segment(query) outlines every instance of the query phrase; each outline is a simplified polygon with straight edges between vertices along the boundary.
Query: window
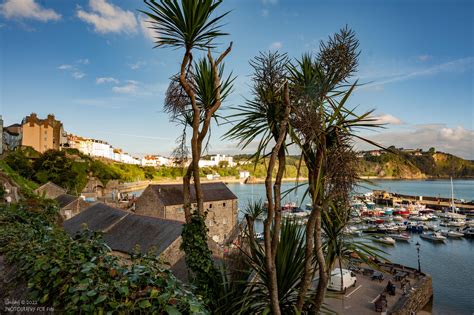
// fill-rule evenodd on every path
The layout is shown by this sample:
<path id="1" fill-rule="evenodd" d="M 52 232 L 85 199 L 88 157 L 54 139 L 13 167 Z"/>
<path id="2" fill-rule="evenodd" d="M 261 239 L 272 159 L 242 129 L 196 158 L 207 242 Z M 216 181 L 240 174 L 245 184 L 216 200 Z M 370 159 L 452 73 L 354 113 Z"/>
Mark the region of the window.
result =
<path id="1" fill-rule="evenodd" d="M 223 204 L 223 207 L 227 206 L 226 205 L 225 201 Z"/>
<path id="2" fill-rule="evenodd" d="M 212 204 L 209 204 L 209 208 L 212 209 Z"/>
<path id="3" fill-rule="evenodd" d="M 181 208 L 178 208 L 177 213 L 180 214 L 184 213 L 184 211 L 183 207 L 179 207 Z"/>

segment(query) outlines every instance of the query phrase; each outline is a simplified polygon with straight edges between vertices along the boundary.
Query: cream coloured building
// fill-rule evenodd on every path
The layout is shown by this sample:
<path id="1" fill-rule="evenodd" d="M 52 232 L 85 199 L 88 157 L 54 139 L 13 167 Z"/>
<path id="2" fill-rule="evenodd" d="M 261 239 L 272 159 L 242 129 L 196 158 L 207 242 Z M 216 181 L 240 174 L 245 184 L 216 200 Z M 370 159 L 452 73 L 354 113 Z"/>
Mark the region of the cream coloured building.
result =
<path id="1" fill-rule="evenodd" d="M 61 139 L 64 133 L 62 124 L 60 121 L 56 120 L 54 115 L 49 114 L 46 119 L 39 119 L 36 113 L 32 113 L 32 114 L 24 118 L 22 122 L 22 141 L 21 145 L 31 147 L 41 153 L 51 149 L 55 150 L 59 150 L 61 143 Z"/>

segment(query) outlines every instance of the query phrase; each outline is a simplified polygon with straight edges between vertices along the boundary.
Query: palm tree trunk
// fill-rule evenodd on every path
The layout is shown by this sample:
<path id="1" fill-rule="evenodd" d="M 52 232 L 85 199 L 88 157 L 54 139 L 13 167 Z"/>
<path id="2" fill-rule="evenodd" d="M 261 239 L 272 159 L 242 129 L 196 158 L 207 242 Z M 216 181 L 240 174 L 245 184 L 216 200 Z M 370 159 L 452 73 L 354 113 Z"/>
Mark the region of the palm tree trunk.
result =
<path id="1" fill-rule="evenodd" d="M 316 216 L 314 236 L 315 243 L 314 241 L 316 255 L 316 259 L 318 264 L 319 276 L 318 286 L 314 298 L 314 307 L 315 313 L 318 313 L 322 305 L 328 283 L 329 276 L 326 270 L 326 266 L 325 259 L 323 251 L 323 247 L 321 233 L 321 216 L 322 206 L 317 206 L 315 210 Z"/>

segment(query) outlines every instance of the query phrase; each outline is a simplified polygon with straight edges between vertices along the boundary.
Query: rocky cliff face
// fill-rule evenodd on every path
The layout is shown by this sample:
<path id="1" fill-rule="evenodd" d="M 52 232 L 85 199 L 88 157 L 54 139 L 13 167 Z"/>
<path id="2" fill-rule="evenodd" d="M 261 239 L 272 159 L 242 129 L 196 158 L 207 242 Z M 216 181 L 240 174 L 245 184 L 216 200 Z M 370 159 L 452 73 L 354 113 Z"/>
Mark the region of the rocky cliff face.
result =
<path id="1" fill-rule="evenodd" d="M 367 176 L 387 178 L 399 178 L 412 179 L 452 177 L 461 178 L 470 178 L 474 177 L 474 162 L 470 161 L 445 153 L 438 152 L 434 153 L 426 152 L 420 155 L 412 155 L 402 153 L 398 154 L 384 153 L 379 156 L 374 156 L 366 155 L 360 159 L 360 176 Z"/>

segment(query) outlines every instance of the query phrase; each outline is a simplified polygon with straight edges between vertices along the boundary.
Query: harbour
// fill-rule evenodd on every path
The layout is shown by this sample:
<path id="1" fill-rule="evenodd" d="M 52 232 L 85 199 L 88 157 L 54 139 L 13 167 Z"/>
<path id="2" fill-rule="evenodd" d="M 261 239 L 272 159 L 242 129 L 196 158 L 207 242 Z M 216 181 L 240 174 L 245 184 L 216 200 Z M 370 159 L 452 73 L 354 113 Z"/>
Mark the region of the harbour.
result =
<path id="1" fill-rule="evenodd" d="M 454 314 L 469 315 L 474 311 L 474 302 L 471 295 L 471 289 L 473 280 L 472 271 L 472 263 L 474 259 L 474 244 L 473 239 L 448 237 L 444 242 L 434 242 L 420 237 L 421 233 L 406 231 L 410 237 L 409 241 L 397 241 L 394 245 L 372 242 L 369 235 L 353 236 L 359 240 L 366 240 L 385 251 L 389 260 L 399 264 L 416 268 L 418 263 L 415 243 L 420 243 L 420 260 L 421 270 L 431 275 L 433 288 L 433 299 L 424 310 L 435 315 Z M 405 194 L 450 196 L 450 180 L 429 181 L 417 180 L 373 180 L 371 185 L 365 183 L 360 185 L 357 193 L 366 193 L 375 189 L 384 190 Z M 248 202 L 261 200 L 265 194 L 264 184 L 243 185 L 229 183 L 229 188 L 239 197 L 239 206 L 242 211 Z M 465 200 L 474 200 L 474 180 L 453 180 L 455 198 L 461 198 Z M 283 203 L 296 202 L 304 206 L 309 202 L 306 198 L 298 201 L 298 196 L 303 196 L 306 187 L 302 186 L 285 196 Z M 295 187 L 295 183 L 283 183 L 283 190 L 288 190 Z M 359 292 L 355 292 L 351 297 L 361 297 Z M 454 229 L 440 226 L 436 229 Z M 438 221 L 432 221 L 434 225 L 438 225 Z"/>

